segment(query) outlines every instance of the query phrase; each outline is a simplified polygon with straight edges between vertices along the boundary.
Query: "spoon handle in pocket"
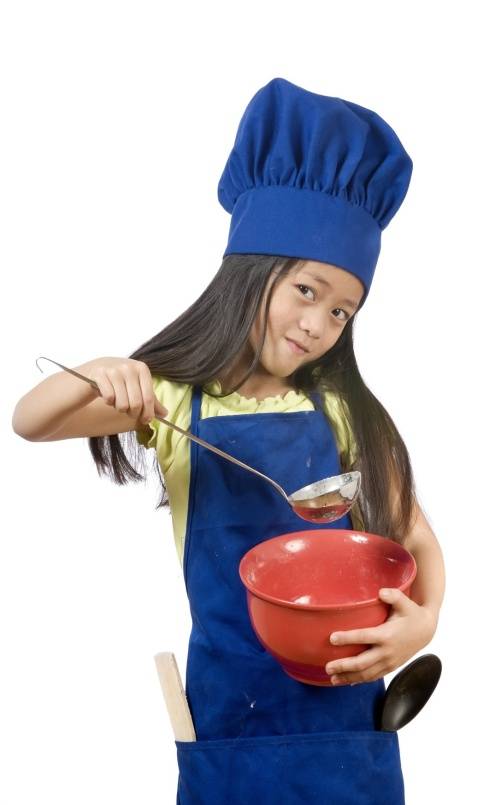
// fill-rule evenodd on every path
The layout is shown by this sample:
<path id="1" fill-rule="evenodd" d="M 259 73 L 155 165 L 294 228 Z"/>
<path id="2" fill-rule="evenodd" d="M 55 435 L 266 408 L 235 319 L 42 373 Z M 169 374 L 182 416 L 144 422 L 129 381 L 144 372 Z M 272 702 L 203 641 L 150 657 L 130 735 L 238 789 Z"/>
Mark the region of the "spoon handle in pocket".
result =
<path id="1" fill-rule="evenodd" d="M 155 662 L 167 709 L 174 733 L 175 740 L 186 742 L 191 741 L 196 741 L 196 736 L 191 714 L 184 690 L 175 655 L 169 652 L 162 652 L 155 655 Z"/>

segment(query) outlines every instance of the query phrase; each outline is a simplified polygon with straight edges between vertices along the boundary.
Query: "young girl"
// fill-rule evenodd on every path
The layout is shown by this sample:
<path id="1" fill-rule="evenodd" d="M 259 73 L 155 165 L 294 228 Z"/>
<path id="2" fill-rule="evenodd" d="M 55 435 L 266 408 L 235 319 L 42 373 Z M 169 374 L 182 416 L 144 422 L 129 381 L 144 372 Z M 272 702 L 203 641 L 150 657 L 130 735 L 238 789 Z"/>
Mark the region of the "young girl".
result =
<path id="1" fill-rule="evenodd" d="M 405 799 L 397 734 L 378 731 L 378 713 L 385 687 L 382 679 L 430 642 L 435 631 L 444 590 L 444 567 L 440 547 L 417 502 L 408 452 L 391 417 L 361 379 L 353 351 L 353 323 L 367 296 L 380 249 L 380 233 L 400 207 L 408 188 L 413 164 L 393 130 L 376 113 L 346 101 L 309 92 L 278 77 L 258 91 L 246 109 L 219 184 L 219 201 L 232 215 L 229 240 L 220 269 L 200 298 L 182 315 L 127 358 L 100 357 L 75 368 L 98 383 L 101 397 L 90 385 L 62 371 L 46 379 L 18 401 L 12 422 L 15 432 L 33 442 L 86 436 L 99 473 L 108 473 L 118 483 L 139 479 L 144 448 L 155 448 L 160 477 L 171 506 L 177 551 L 182 563 L 193 622 L 187 661 L 186 690 L 198 741 L 178 744 L 179 805 L 246 803 L 256 794 L 267 804 L 400 805 Z M 369 648 L 358 655 L 326 664 L 331 686 L 306 685 L 289 677 L 259 643 L 250 624 L 238 563 L 253 545 L 279 534 L 324 526 L 302 522 L 269 484 L 190 441 L 155 419 L 161 414 L 273 478 L 290 492 L 319 479 L 354 469 L 362 472 L 362 492 L 350 514 L 327 527 L 352 528 L 380 534 L 403 544 L 415 556 L 418 572 L 410 599 L 398 590 L 380 590 L 381 599 L 393 607 L 389 619 L 379 627 L 333 633 L 331 640 L 338 645 L 364 643 Z M 126 447 L 136 448 L 129 461 L 118 436 L 126 433 Z"/>

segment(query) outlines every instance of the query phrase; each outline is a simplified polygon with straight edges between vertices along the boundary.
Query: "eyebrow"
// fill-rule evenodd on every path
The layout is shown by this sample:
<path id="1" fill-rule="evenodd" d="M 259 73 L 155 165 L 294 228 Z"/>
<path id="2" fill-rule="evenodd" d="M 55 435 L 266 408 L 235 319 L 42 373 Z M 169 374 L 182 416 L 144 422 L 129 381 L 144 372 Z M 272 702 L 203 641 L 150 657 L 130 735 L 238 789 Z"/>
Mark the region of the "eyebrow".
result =
<path id="1" fill-rule="evenodd" d="M 305 269 L 306 273 L 311 277 L 317 282 L 324 285 L 332 290 L 334 290 L 332 285 L 326 280 L 314 274 L 309 270 Z M 354 300 L 349 299 L 345 299 L 341 301 L 356 310 L 359 304 Z"/>

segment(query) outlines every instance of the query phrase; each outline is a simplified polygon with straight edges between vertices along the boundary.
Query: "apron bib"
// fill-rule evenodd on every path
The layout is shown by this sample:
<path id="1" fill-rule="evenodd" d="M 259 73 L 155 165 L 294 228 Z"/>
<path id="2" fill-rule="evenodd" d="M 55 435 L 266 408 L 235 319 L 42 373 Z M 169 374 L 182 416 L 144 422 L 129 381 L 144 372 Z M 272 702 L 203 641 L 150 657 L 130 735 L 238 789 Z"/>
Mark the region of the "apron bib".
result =
<path id="1" fill-rule="evenodd" d="M 237 570 L 242 556 L 256 544 L 277 535 L 304 529 L 353 528 L 348 514 L 332 525 L 303 523 L 271 485 L 191 441 L 189 502 L 183 568 L 192 619 L 187 661 L 186 692 L 198 741 L 176 743 L 179 771 L 177 805 L 247 805 L 255 795 L 263 797 L 264 805 L 311 805 L 404 805 L 404 791 L 397 734 L 378 731 L 376 724 L 385 687 L 383 679 L 353 686 L 321 687 L 301 683 L 288 676 L 257 639 L 250 622 L 245 591 Z M 191 431 L 276 480 L 288 493 L 341 471 L 335 438 L 317 395 L 312 396 L 315 411 L 228 415 L 200 419 L 201 388 L 193 388 Z"/>

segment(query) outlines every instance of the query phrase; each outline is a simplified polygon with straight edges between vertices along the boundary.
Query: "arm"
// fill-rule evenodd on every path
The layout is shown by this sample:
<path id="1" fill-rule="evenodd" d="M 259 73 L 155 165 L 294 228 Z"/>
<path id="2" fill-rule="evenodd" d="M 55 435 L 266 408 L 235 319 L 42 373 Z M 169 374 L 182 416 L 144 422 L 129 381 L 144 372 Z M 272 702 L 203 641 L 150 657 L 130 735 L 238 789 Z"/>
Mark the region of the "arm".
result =
<path id="1" fill-rule="evenodd" d="M 86 382 L 63 371 L 46 378 L 18 401 L 12 417 L 12 429 L 20 436 L 30 441 L 47 441 L 81 437 L 112 435 L 136 429 L 140 430 L 157 414 L 165 417 L 167 412 L 154 395 L 151 373 L 146 364 L 132 359 L 107 357 L 95 359 L 75 368 L 80 373 L 96 381 L 100 389 L 100 393 Z"/>
<path id="2" fill-rule="evenodd" d="M 42 441 L 56 430 L 71 416 L 95 400 L 98 396 L 97 392 L 89 385 L 67 373 L 62 371 L 46 378 L 25 394 L 16 404 L 12 418 L 12 428 L 16 434 L 30 441 Z M 90 365 L 87 363 L 74 368 L 89 377 Z"/>
<path id="3" fill-rule="evenodd" d="M 418 604 L 426 608 L 431 614 L 435 624 L 433 633 L 437 627 L 439 614 L 445 591 L 445 569 L 442 551 L 438 541 L 419 505 L 415 502 L 415 510 L 416 514 L 412 528 L 404 540 L 403 545 L 415 558 L 417 565 L 417 575 L 412 586 L 411 598 Z"/>
<path id="4" fill-rule="evenodd" d="M 333 633 L 330 641 L 336 645 L 360 643 L 371 644 L 369 648 L 356 656 L 333 661 L 326 665 L 326 672 L 333 675 L 333 684 L 373 681 L 398 668 L 430 642 L 436 630 L 445 587 L 445 569 L 441 548 L 420 507 L 415 500 L 411 527 L 403 542 L 403 546 L 413 554 L 417 565 L 417 575 L 412 586 L 411 599 L 398 589 L 380 590 L 380 599 L 392 605 L 392 611 L 387 621 L 378 627 Z"/>

